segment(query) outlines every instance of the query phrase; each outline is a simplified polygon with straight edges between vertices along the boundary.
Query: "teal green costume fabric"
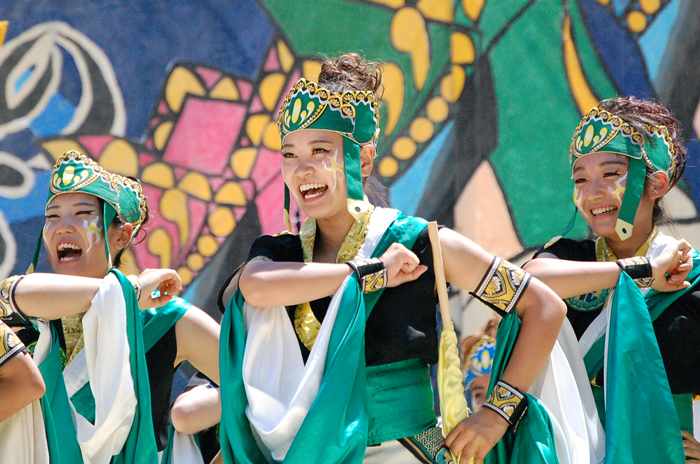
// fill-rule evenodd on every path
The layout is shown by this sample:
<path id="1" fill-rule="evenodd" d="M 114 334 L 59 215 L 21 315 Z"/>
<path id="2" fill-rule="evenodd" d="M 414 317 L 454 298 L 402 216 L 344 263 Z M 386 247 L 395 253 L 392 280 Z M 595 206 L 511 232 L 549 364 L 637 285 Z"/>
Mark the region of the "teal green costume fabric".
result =
<path id="1" fill-rule="evenodd" d="M 363 295 L 354 274 L 347 282 L 330 338 L 324 376 L 319 391 L 284 460 L 286 464 L 307 463 L 359 463 L 363 460 L 370 430 L 366 404 L 367 385 L 364 351 L 364 333 L 366 320 L 383 291 L 377 291 Z M 226 464 L 265 464 L 266 460 L 257 445 L 245 413 L 247 402 L 242 376 L 242 367 L 246 336 L 243 318 L 244 298 L 238 290 L 228 303 L 222 323 L 220 358 L 222 405 L 222 419 L 220 431 L 222 455 Z M 423 219 L 407 217 L 399 214 L 382 238 L 372 256 L 381 256 L 392 243 L 400 242 L 410 249 L 427 223 Z"/>
<path id="2" fill-rule="evenodd" d="M 598 408 L 605 408 L 604 423 L 606 431 L 606 463 L 630 463 L 685 462 L 680 429 L 692 431 L 692 414 L 689 410 L 692 406 L 686 395 L 678 395 L 675 399 L 671 392 L 652 324 L 673 302 L 692 289 L 700 282 L 700 265 L 697 254 L 694 250 L 694 267 L 688 278 L 692 287 L 672 293 L 648 292 L 644 298 L 635 283 L 623 272 L 619 278 L 610 310 L 610 335 L 605 387 L 607 395 L 607 404 L 598 403 Z M 604 366 L 605 336 L 594 344 L 584 358 L 589 378 L 593 379 Z M 653 412 L 649 411 L 649 405 L 654 405 Z"/>
<path id="3" fill-rule="evenodd" d="M 125 297 L 131 374 L 134 382 L 134 389 L 138 402 L 132 427 L 121 453 L 112 458 L 112 464 L 153 464 L 158 462 L 158 455 L 153 429 L 151 412 L 150 389 L 145 355 L 149 348 L 175 324 L 190 305 L 179 297 L 159 309 L 143 311 L 139 310 L 132 284 L 121 272 L 113 268 L 112 272 L 119 280 Z M 46 359 L 39 367 L 47 386 L 47 394 L 41 399 L 51 463 L 56 464 L 78 464 L 83 462 L 74 427 L 68 398 L 62 374 L 57 333 L 52 327 L 52 348 Z M 75 394 L 72 399 L 77 411 L 90 420 L 94 420 L 94 398 L 88 384 Z"/>
<path id="4" fill-rule="evenodd" d="M 534 464 L 558 464 L 552 425 L 549 416 L 541 402 L 531 394 L 523 393 L 528 397 L 529 405 L 527 411 L 520 421 L 515 433 L 506 433 L 486 457 L 484 461 L 487 464 L 523 463 Z M 511 356 L 520 331 L 520 321 L 517 315 L 517 311 L 512 311 L 501 320 L 498 328 L 496 350 L 493 361 L 491 378 L 488 392 L 492 391 L 496 383 L 501 377 Z M 462 457 L 462 461 L 466 461 L 466 457 Z"/>

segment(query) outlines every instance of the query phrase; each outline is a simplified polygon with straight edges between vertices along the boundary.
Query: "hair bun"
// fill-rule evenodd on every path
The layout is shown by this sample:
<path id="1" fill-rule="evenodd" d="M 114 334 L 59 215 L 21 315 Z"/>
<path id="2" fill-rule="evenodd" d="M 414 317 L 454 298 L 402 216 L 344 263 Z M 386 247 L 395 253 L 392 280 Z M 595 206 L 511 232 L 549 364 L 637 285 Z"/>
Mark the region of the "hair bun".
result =
<path id="1" fill-rule="evenodd" d="M 333 92 L 354 91 L 373 91 L 380 101 L 383 91 L 382 72 L 379 63 L 365 60 L 356 53 L 346 53 L 334 59 L 325 60 L 321 66 L 321 71 L 319 75 L 319 84 Z"/>

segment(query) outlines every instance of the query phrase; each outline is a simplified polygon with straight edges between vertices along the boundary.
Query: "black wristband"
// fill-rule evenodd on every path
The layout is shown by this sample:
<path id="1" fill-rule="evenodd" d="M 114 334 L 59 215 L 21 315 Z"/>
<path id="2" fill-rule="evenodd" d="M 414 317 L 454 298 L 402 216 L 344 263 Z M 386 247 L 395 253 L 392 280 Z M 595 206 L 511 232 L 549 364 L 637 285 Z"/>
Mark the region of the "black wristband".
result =
<path id="1" fill-rule="evenodd" d="M 385 288 L 387 284 L 387 273 L 383 262 L 378 258 L 371 258 L 369 259 L 356 259 L 347 262 L 357 277 L 359 283 L 363 293 L 367 293 L 376 291 Z"/>
<path id="2" fill-rule="evenodd" d="M 650 287 L 654 280 L 652 276 L 652 270 L 650 262 L 647 258 L 642 256 L 616 260 L 615 263 L 620 267 L 622 271 L 626 273 L 642 288 Z"/>
<path id="3" fill-rule="evenodd" d="M 496 384 L 490 396 L 483 406 L 494 411 L 510 424 L 508 431 L 514 433 L 520 421 L 528 408 L 528 398 L 517 388 L 500 379 Z"/>

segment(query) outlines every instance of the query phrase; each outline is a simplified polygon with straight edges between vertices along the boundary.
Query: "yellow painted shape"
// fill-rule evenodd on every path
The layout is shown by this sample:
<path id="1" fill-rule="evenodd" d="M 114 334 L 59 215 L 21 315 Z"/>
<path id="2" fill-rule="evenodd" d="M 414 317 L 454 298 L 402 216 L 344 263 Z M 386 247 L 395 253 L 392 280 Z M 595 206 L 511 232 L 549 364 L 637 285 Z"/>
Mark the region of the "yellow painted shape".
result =
<path id="1" fill-rule="evenodd" d="M 284 41 L 280 40 L 277 45 L 278 56 L 283 70 L 288 73 L 291 69 L 294 64 L 295 60 L 293 55 Z"/>
<path id="2" fill-rule="evenodd" d="M 397 158 L 403 160 L 410 159 L 416 152 L 417 147 L 415 141 L 408 137 L 400 137 L 393 143 L 392 148 L 392 154 Z"/>
<path id="3" fill-rule="evenodd" d="M 236 176 L 241 179 L 247 179 L 250 175 L 252 168 L 257 157 L 258 151 L 256 148 L 250 147 L 242 148 L 234 152 L 231 157 L 231 166 Z"/>
<path id="4" fill-rule="evenodd" d="M 661 0 L 640 0 L 639 3 L 642 11 L 647 14 L 653 14 L 657 12 L 660 8 L 661 4 Z"/>
<path id="5" fill-rule="evenodd" d="M 439 123 L 445 120 L 449 114 L 449 107 L 446 101 L 441 97 L 435 97 L 429 101 L 426 108 L 426 112 L 429 119 L 435 123 Z"/>
<path id="6" fill-rule="evenodd" d="M 137 177 L 139 168 L 137 152 L 131 144 L 125 140 L 121 139 L 115 139 L 106 146 L 99 159 L 99 163 L 106 169 L 111 172 L 127 176 Z"/>
<path id="7" fill-rule="evenodd" d="M 608 5 L 610 0 L 598 0 L 598 2 L 602 5 Z"/>
<path id="8" fill-rule="evenodd" d="M 233 213 L 229 207 L 219 207 L 209 215 L 208 222 L 211 232 L 216 236 L 221 236 L 219 237 L 228 236 L 233 231 L 236 225 L 235 219 Z"/>
<path id="9" fill-rule="evenodd" d="M 259 88 L 260 97 L 264 107 L 269 111 L 273 111 L 279 101 L 280 95 L 286 80 L 286 75 L 279 73 L 274 73 L 265 77 L 262 81 Z"/>
<path id="10" fill-rule="evenodd" d="M 587 82 L 581 66 L 575 46 L 571 35 L 570 24 L 570 17 L 566 16 L 563 23 L 563 37 L 564 59 L 565 68 L 571 91 L 578 108 L 581 115 L 587 114 L 589 110 L 597 105 L 598 101 Z"/>
<path id="11" fill-rule="evenodd" d="M 384 177 L 391 177 L 395 175 L 398 171 L 399 166 L 397 160 L 392 157 L 386 157 L 380 162 L 378 170 L 379 174 Z"/>
<path id="12" fill-rule="evenodd" d="M 302 69 L 303 77 L 310 80 L 317 81 L 320 73 L 321 65 L 320 61 L 314 60 L 308 60 L 303 63 Z"/>
<path id="13" fill-rule="evenodd" d="M 260 145 L 263 136 L 263 132 L 266 128 L 268 122 L 270 122 L 270 116 L 265 114 L 257 114 L 249 117 L 246 122 L 246 132 L 253 145 L 258 146 Z"/>
<path id="14" fill-rule="evenodd" d="M 247 199 L 243 187 L 238 182 L 230 181 L 224 184 L 218 191 L 215 196 L 214 201 L 221 204 L 226 204 L 238 206 L 245 206 L 247 203 Z"/>
<path id="15" fill-rule="evenodd" d="M 178 268 L 177 272 L 181 279 L 183 285 L 187 285 L 191 283 L 193 279 L 193 274 L 191 270 L 186 267 L 182 266 L 182 267 Z"/>
<path id="16" fill-rule="evenodd" d="M 396 50 L 410 54 L 411 58 L 414 82 L 417 89 L 421 90 L 427 78 L 430 66 L 430 50 L 429 39 L 424 19 L 420 12 L 414 8 L 406 7 L 397 11 L 392 20 L 390 31 L 392 43 Z"/>
<path id="17" fill-rule="evenodd" d="M 627 20 L 628 28 L 633 32 L 638 33 L 644 31 L 647 25 L 647 20 L 646 15 L 642 12 L 638 10 L 635 10 L 630 12 L 627 16 Z"/>
<path id="18" fill-rule="evenodd" d="M 169 268 L 171 264 L 172 254 L 172 242 L 170 236 L 164 229 L 159 227 L 149 233 L 147 243 L 148 251 L 155 256 L 159 257 L 160 261 L 159 267 L 164 268 Z"/>
<path id="19" fill-rule="evenodd" d="M 384 129 L 384 135 L 388 135 L 392 133 L 396 126 L 400 118 L 404 103 L 405 97 L 405 79 L 403 71 L 396 63 L 389 62 L 382 65 L 383 80 L 385 85 L 383 97 L 383 102 L 386 108 L 387 114 L 387 118 L 386 125 Z"/>
<path id="20" fill-rule="evenodd" d="M 476 21 L 479 17 L 484 5 L 485 0 L 462 0 L 462 7 L 464 11 L 467 15 L 472 21 Z"/>
<path id="21" fill-rule="evenodd" d="M 451 36 L 450 40 L 451 48 L 451 62 L 457 64 L 470 64 L 474 62 L 475 56 L 475 50 L 473 42 L 468 35 L 460 32 L 454 32 Z"/>
<path id="22" fill-rule="evenodd" d="M 419 0 L 416 6 L 418 8 L 425 18 L 443 22 L 452 23 L 454 19 L 454 9 L 452 0 Z"/>
<path id="23" fill-rule="evenodd" d="M 178 227 L 180 238 L 180 247 L 183 247 L 187 242 L 189 238 L 190 232 L 189 214 L 186 195 L 183 191 L 176 189 L 169 189 L 163 193 L 160 203 L 160 210 L 164 218 L 175 223 Z"/>
<path id="24" fill-rule="evenodd" d="M 212 197 L 211 187 L 206 176 L 198 172 L 190 172 L 183 177 L 178 186 L 179 189 L 191 195 L 196 198 L 206 201 L 210 201 Z"/>
<path id="25" fill-rule="evenodd" d="M 405 0 L 369 0 L 374 3 L 388 6 L 391 8 L 395 9 L 402 8 L 405 4 Z"/>
<path id="26" fill-rule="evenodd" d="M 204 259 L 202 255 L 198 253 L 194 253 L 189 255 L 187 259 L 187 266 L 194 271 L 198 271 L 203 268 L 205 263 Z"/>
<path id="27" fill-rule="evenodd" d="M 450 74 L 444 76 L 440 84 L 440 91 L 443 98 L 450 103 L 455 103 L 461 94 L 466 80 L 466 74 L 464 70 L 461 66 L 453 65 Z"/>
<path id="28" fill-rule="evenodd" d="M 211 98 L 224 100 L 235 101 L 240 100 L 240 94 L 238 89 L 234 81 L 229 77 L 225 77 L 218 82 L 211 91 L 209 95 Z"/>
<path id="29" fill-rule="evenodd" d="M 158 125 L 154 132 L 153 136 L 154 144 L 157 149 L 161 151 L 163 150 L 174 125 L 173 121 L 166 121 Z"/>
<path id="30" fill-rule="evenodd" d="M 170 166 L 164 163 L 159 162 L 151 164 L 144 168 L 141 177 L 142 181 L 164 189 L 172 188 L 175 183 L 175 179 L 174 174 Z"/>
<path id="31" fill-rule="evenodd" d="M 4 42 L 6 35 L 6 34 L 8 27 L 8 21 L 0 21 L 0 49 Z"/>
<path id="32" fill-rule="evenodd" d="M 41 142 L 41 147 L 45 150 L 56 160 L 68 151 L 73 150 L 85 154 L 87 153 L 86 149 L 76 141 L 67 139 L 59 139 Z"/>
<path id="33" fill-rule="evenodd" d="M 218 243 L 215 238 L 211 235 L 203 235 L 198 238 L 197 243 L 197 247 L 200 253 L 204 256 L 209 257 L 215 254 L 219 247 Z"/>
<path id="34" fill-rule="evenodd" d="M 263 136 L 263 141 L 264 146 L 272 150 L 279 151 L 281 150 L 281 140 L 278 127 L 276 121 L 270 121 L 266 126 Z"/>
<path id="35" fill-rule="evenodd" d="M 165 91 L 165 98 L 171 110 L 176 113 L 180 112 L 184 99 L 187 94 L 192 94 L 202 96 L 206 94 L 205 89 L 196 77 L 188 70 L 182 67 L 176 67 L 169 76 Z"/>
<path id="36" fill-rule="evenodd" d="M 434 125 L 428 118 L 419 117 L 414 120 L 411 124 L 409 129 L 409 133 L 412 138 L 418 143 L 422 143 L 428 140 L 433 136 L 434 132 Z"/>

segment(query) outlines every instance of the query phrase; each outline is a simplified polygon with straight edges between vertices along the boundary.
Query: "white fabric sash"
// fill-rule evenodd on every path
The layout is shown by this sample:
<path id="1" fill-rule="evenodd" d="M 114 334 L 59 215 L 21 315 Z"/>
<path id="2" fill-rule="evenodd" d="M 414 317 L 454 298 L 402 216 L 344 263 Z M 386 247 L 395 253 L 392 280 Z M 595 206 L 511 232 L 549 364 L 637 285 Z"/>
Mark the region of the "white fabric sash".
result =
<path id="1" fill-rule="evenodd" d="M 255 433 L 269 453 L 267 457 L 279 461 L 284 459 L 298 431 L 318 393 L 323 376 L 327 351 L 332 329 L 348 277 L 343 283 L 332 299 L 306 364 L 304 364 L 295 333 L 285 307 L 257 308 L 245 303 L 245 319 L 247 335 L 243 364 L 243 379 L 248 400 L 246 413 Z M 396 217 L 397 210 L 377 208 L 372 213 L 364 244 L 358 253 L 358 257 L 370 257 L 387 229 Z"/>
<path id="2" fill-rule="evenodd" d="M 175 431 L 173 438 L 170 460 L 170 464 L 204 464 L 201 452 L 195 441 L 194 436 Z M 162 462 L 163 454 L 162 451 L 159 455 L 159 462 Z"/>

